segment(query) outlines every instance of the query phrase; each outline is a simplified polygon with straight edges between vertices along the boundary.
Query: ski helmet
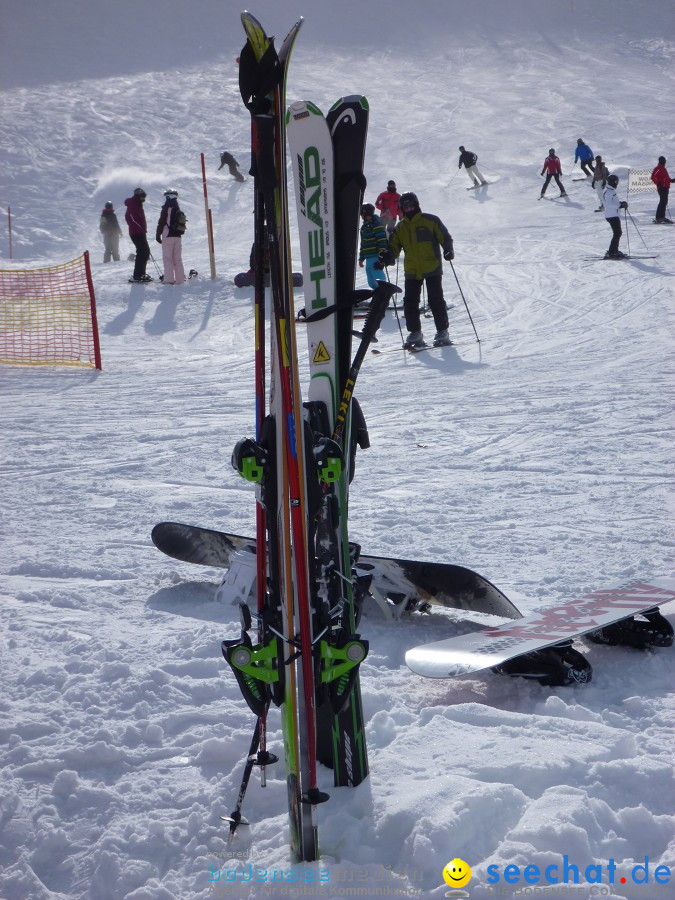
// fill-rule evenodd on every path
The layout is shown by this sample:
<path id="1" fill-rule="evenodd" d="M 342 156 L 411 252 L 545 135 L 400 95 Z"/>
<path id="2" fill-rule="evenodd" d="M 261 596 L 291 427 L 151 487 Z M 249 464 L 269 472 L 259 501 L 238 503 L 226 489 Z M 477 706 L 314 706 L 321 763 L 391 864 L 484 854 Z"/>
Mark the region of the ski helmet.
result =
<path id="1" fill-rule="evenodd" d="M 177 199 L 178 197 L 178 193 L 176 189 L 171 188 L 164 191 L 164 197 L 168 199 Z"/>
<path id="2" fill-rule="evenodd" d="M 664 156 L 659 156 L 658 160 L 659 164 L 664 165 L 665 165 L 667 160 L 666 159 Z"/>
<path id="3" fill-rule="evenodd" d="M 113 202 L 111 201 L 107 201 L 104 208 L 112 210 L 114 208 L 113 206 Z"/>
<path id="4" fill-rule="evenodd" d="M 619 183 L 619 179 L 617 175 L 615 174 L 610 174 L 607 179 L 607 183 L 611 185 L 612 187 L 616 187 Z"/>
<path id="5" fill-rule="evenodd" d="M 134 190 L 133 195 L 133 196 L 138 198 L 142 200 L 146 200 L 146 192 L 141 188 L 139 187 Z"/>
<path id="6" fill-rule="evenodd" d="M 373 216 L 375 213 L 375 209 L 374 204 L 366 203 L 361 206 L 361 216 Z"/>
<path id="7" fill-rule="evenodd" d="M 554 148 L 550 148 L 549 150 L 549 154 L 555 154 L 555 150 Z"/>
<path id="8" fill-rule="evenodd" d="M 400 206 L 403 211 L 419 210 L 420 208 L 417 196 L 414 192 L 406 192 L 401 195 L 399 203 Z"/>
<path id="9" fill-rule="evenodd" d="M 459 151 L 461 152 L 465 152 L 465 147 L 462 145 L 459 146 Z"/>

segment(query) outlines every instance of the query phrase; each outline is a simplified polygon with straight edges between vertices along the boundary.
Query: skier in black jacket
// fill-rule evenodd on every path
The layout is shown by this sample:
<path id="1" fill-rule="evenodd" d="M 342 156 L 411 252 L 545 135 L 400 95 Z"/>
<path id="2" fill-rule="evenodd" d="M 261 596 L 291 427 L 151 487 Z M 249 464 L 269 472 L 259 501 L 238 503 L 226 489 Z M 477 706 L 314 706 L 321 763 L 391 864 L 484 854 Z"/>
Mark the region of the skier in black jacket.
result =
<path id="1" fill-rule="evenodd" d="M 472 182 L 472 186 L 477 187 L 481 185 L 487 185 L 487 182 L 477 168 L 477 155 L 471 151 L 466 150 L 464 146 L 459 146 L 460 155 L 458 168 L 465 167 L 468 176 Z"/>

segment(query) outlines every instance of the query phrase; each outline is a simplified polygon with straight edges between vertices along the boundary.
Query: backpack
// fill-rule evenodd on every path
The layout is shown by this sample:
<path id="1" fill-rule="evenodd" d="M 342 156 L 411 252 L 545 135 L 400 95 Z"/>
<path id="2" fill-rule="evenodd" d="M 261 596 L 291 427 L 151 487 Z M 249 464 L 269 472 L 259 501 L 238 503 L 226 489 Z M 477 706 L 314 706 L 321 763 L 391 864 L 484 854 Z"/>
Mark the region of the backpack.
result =
<path id="1" fill-rule="evenodd" d="M 177 236 L 181 236 L 185 233 L 186 229 L 187 218 L 185 214 L 182 210 L 179 210 L 175 222 L 172 222 L 171 229 Z"/>

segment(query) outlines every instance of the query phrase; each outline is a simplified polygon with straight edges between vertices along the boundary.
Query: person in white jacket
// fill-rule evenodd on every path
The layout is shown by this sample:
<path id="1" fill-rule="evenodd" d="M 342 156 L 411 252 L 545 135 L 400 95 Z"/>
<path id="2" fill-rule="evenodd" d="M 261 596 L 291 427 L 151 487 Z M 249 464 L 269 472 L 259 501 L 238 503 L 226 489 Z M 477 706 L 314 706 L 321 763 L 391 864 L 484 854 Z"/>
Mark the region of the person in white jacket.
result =
<path id="1" fill-rule="evenodd" d="M 605 255 L 605 259 L 620 259 L 625 258 L 625 254 L 619 250 L 619 244 L 622 234 L 621 222 L 619 213 L 621 209 L 627 209 L 628 205 L 626 201 L 620 201 L 616 190 L 620 179 L 614 174 L 608 175 L 606 187 L 603 192 L 603 202 L 605 217 L 612 230 L 612 239 L 608 250 Z"/>

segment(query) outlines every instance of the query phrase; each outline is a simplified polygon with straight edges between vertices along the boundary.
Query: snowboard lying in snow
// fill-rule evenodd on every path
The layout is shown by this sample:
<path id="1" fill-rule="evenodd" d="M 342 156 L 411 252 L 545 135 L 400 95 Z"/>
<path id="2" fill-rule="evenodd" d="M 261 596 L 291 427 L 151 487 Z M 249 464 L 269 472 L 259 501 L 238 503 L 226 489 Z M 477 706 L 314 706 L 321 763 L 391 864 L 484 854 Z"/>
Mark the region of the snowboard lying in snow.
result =
<path id="1" fill-rule="evenodd" d="M 573 639 L 587 634 L 593 642 L 638 647 L 669 647 L 673 641 L 673 629 L 658 610 L 659 605 L 675 600 L 675 578 L 660 578 L 594 591 L 577 600 L 525 617 L 500 590 L 480 574 L 459 565 L 362 555 L 357 545 L 352 545 L 353 571 L 389 619 L 399 619 L 404 613 L 428 610 L 431 605 L 498 616 L 515 621 L 416 647 L 406 652 L 406 663 L 414 673 L 431 678 L 454 677 L 491 669 L 499 673 L 535 679 L 546 685 L 566 685 L 591 681 L 591 668 L 584 656 L 571 646 Z M 175 522 L 161 522 L 152 529 L 153 544 L 166 555 L 182 561 L 227 570 L 221 585 L 222 595 L 233 602 L 246 602 L 255 589 L 255 539 Z"/>
<path id="2" fill-rule="evenodd" d="M 672 628 L 658 611 L 659 605 L 675 600 L 675 578 L 657 578 L 648 583 L 640 582 L 594 591 L 578 599 L 502 625 L 469 634 L 461 635 L 411 649 L 406 654 L 406 663 L 413 672 L 426 677 L 442 678 L 469 674 L 490 668 L 510 672 L 507 664 L 525 654 L 532 655 L 555 646 L 564 648 L 563 642 L 588 634 L 594 642 L 612 644 L 619 643 L 637 646 L 671 646 L 673 638 Z M 579 681 L 591 680 L 579 670 Z M 645 616 L 646 621 L 632 620 L 635 615 Z"/>
<path id="3" fill-rule="evenodd" d="M 352 545 L 353 568 L 359 578 L 370 579 L 369 588 L 388 618 L 398 618 L 405 612 L 426 610 L 430 604 L 517 619 L 522 615 L 511 601 L 487 579 L 470 569 L 458 565 L 370 556 L 359 553 L 357 546 Z M 244 602 L 254 589 L 256 543 L 254 539 L 190 525 L 172 522 L 161 522 L 153 528 L 151 537 L 156 547 L 167 555 L 181 561 L 231 570 L 232 598 Z"/>

